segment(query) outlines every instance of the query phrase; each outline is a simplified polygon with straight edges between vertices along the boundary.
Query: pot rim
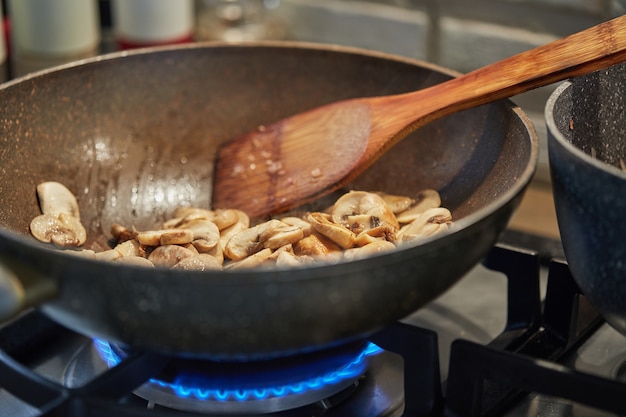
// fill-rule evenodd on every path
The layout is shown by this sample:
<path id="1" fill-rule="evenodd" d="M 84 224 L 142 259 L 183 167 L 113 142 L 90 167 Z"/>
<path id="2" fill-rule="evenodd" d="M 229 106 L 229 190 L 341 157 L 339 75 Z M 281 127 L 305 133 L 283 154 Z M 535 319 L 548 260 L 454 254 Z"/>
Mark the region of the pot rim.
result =
<path id="1" fill-rule="evenodd" d="M 548 139 L 555 141 L 573 156 L 584 163 L 589 165 L 609 175 L 617 177 L 626 180 L 626 172 L 617 167 L 593 157 L 580 149 L 569 141 L 561 132 L 555 121 L 554 113 L 554 109 L 558 101 L 569 88 L 573 87 L 573 81 L 565 81 L 558 86 L 548 98 L 544 111 L 545 120 L 549 132 Z"/>

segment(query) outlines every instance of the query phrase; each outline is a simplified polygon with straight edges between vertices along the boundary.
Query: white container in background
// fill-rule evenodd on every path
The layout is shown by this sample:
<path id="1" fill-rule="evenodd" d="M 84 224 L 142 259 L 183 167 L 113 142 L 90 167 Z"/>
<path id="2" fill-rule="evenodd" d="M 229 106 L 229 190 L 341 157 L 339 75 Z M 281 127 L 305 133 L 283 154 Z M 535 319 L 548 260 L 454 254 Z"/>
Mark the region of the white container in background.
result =
<path id="1" fill-rule="evenodd" d="M 280 5 L 280 0 L 197 0 L 197 17 L 195 38 L 199 41 L 207 40 L 232 42 L 270 40 L 280 40 L 285 38 L 287 29 L 285 23 L 272 11 Z"/>
<path id="2" fill-rule="evenodd" d="M 124 49 L 157 45 L 175 44 L 193 41 L 194 21 L 194 5 L 193 0 L 113 0 L 111 4 L 112 8 L 112 20 L 114 35 L 119 48 Z"/>
<path id="3" fill-rule="evenodd" d="M 8 0 L 8 12 L 11 22 L 11 39 L 13 71 L 18 75 L 94 55 L 98 53 L 100 39 L 100 29 L 98 5 L 97 0 Z"/>

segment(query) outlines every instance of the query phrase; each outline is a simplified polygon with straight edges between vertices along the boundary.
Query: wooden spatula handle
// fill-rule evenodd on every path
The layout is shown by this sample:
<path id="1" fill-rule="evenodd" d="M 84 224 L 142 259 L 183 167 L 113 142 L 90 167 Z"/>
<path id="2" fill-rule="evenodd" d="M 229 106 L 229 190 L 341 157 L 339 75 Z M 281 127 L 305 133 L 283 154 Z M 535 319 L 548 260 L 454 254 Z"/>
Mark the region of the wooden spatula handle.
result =
<path id="1" fill-rule="evenodd" d="M 626 57 L 626 14 L 583 31 L 524 52 L 466 74 L 454 80 L 423 90 L 406 94 L 395 104 L 414 102 L 412 108 L 415 119 L 421 118 L 420 125 L 436 118 L 478 105 L 510 97 L 529 90 L 607 67 L 623 61 Z M 434 113 L 425 120 L 422 119 L 424 114 Z"/>

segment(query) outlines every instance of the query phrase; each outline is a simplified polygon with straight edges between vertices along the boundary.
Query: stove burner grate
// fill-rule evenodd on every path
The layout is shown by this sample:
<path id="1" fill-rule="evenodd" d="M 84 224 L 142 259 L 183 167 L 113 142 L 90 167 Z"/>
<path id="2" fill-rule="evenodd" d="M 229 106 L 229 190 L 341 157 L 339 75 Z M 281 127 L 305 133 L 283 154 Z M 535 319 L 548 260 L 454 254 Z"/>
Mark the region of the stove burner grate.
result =
<path id="1" fill-rule="evenodd" d="M 450 349 L 445 399 L 442 395 L 437 333 L 405 322 L 396 322 L 371 336 L 369 340 L 385 350 L 382 354 L 370 357 L 370 367 L 365 377 L 358 378 L 359 386 L 353 394 L 349 388 L 328 399 L 331 409 L 319 407 L 319 403 L 274 414 L 278 416 L 334 416 L 351 417 L 400 415 L 404 417 L 433 416 L 488 416 L 505 414 L 522 399 L 536 401 L 529 393 L 545 394 L 626 416 L 625 402 L 626 386 L 622 379 L 626 367 L 617 369 L 617 381 L 575 371 L 556 362 L 588 339 L 603 322 L 576 287 L 564 262 L 550 262 L 544 302 L 539 296 L 539 267 L 536 253 L 503 246 L 495 246 L 483 264 L 489 269 L 503 272 L 508 279 L 508 318 L 505 330 L 487 346 L 465 341 L 456 341 Z M 7 393 L 9 410 L 15 400 L 30 410 L 40 410 L 42 416 L 84 417 L 88 415 L 112 415 L 124 417 L 207 415 L 203 413 L 179 412 L 148 404 L 133 393 L 164 372 L 172 359 L 152 351 L 129 352 L 127 357 L 111 369 L 98 356 L 91 340 L 62 327 L 35 310 L 0 328 L 0 393 Z M 72 357 L 86 360 L 86 367 L 96 372 L 83 379 L 79 373 L 69 373 L 60 381 L 51 378 L 37 366 L 41 357 L 46 357 L 51 343 L 66 346 L 68 339 L 81 345 L 80 352 Z M 148 384 L 157 390 L 170 391 L 156 384 Z M 571 403 L 550 403 L 546 405 L 562 404 L 568 411 Z M 400 393 L 396 388 L 398 380 L 404 385 Z M 82 369 L 70 362 L 68 369 Z M 0 410 L 8 405 L 0 400 Z M 340 403 L 334 406 L 335 396 Z"/>

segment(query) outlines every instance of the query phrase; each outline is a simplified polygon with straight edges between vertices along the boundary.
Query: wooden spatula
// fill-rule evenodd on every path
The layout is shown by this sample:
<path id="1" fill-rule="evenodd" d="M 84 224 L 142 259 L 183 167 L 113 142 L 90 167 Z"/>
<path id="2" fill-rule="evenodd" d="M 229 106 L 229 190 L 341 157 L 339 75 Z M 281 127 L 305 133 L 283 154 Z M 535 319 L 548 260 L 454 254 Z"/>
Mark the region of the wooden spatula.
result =
<path id="1" fill-rule="evenodd" d="M 276 213 L 310 201 L 341 187 L 361 173 L 392 146 L 416 129 L 434 120 L 468 108 L 506 98 L 542 86 L 607 67 L 626 60 L 626 14 L 570 36 L 524 52 L 446 82 L 418 91 L 397 95 L 352 99 L 330 104 L 284 119 L 228 142 L 218 151 L 212 204 L 216 208 L 239 208 L 253 217 Z"/>

